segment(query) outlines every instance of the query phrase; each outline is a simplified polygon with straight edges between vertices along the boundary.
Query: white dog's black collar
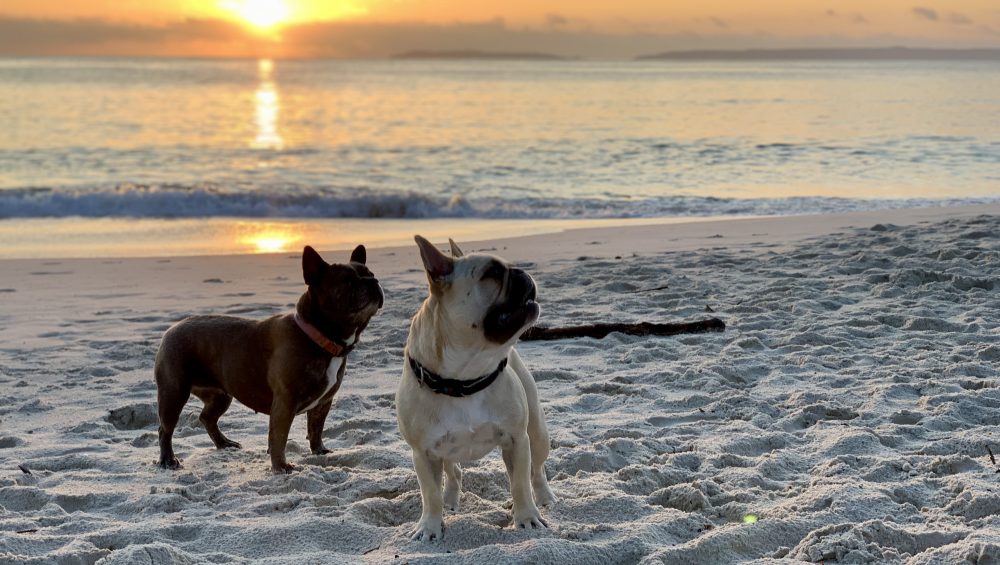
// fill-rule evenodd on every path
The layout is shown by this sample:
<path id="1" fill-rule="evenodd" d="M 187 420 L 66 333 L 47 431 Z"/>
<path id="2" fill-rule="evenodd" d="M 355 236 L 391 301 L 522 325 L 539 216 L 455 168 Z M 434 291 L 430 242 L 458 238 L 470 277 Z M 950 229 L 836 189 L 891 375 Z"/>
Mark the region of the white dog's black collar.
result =
<path id="1" fill-rule="evenodd" d="M 471 380 L 462 380 L 445 378 L 427 369 L 407 353 L 410 366 L 419 384 L 425 386 L 433 392 L 454 397 L 463 397 L 471 395 L 483 390 L 492 384 L 506 367 L 508 361 L 506 357 L 502 359 L 494 371 L 490 373 Z"/>

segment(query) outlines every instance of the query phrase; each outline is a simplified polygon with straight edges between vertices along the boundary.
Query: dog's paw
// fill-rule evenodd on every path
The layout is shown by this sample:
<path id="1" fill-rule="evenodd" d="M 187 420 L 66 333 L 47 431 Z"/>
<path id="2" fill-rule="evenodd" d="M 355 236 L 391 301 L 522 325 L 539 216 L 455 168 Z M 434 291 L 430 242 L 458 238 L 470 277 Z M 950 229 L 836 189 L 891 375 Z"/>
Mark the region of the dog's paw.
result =
<path id="1" fill-rule="evenodd" d="M 286 462 L 279 464 L 272 464 L 272 474 L 278 475 L 285 474 L 290 474 L 298 470 L 296 467 Z"/>
<path id="2" fill-rule="evenodd" d="M 538 488 L 534 489 L 534 499 L 537 506 L 542 507 L 548 507 L 554 505 L 558 500 L 557 498 L 547 486 L 540 489 Z"/>
<path id="3" fill-rule="evenodd" d="M 325 455 L 331 453 L 332 451 L 322 446 L 318 447 L 320 448 L 311 449 L 311 453 L 314 455 Z"/>
<path id="4" fill-rule="evenodd" d="M 415 528 L 410 534 L 411 540 L 424 541 L 430 541 L 441 540 L 443 537 L 443 520 L 439 517 L 422 517 Z"/>
<path id="5" fill-rule="evenodd" d="M 168 458 L 170 459 L 164 458 L 160 459 L 157 464 L 160 468 L 170 470 L 176 470 L 182 467 L 179 460 L 175 457 Z"/>
<path id="6" fill-rule="evenodd" d="M 548 528 L 548 524 L 543 520 L 538 511 L 537 508 L 530 508 L 519 512 L 515 512 L 512 527 L 527 529 Z"/>
<path id="7" fill-rule="evenodd" d="M 217 449 L 235 449 L 239 450 L 242 449 L 242 445 L 235 441 L 231 440 L 225 437 L 220 443 L 216 445 Z"/>

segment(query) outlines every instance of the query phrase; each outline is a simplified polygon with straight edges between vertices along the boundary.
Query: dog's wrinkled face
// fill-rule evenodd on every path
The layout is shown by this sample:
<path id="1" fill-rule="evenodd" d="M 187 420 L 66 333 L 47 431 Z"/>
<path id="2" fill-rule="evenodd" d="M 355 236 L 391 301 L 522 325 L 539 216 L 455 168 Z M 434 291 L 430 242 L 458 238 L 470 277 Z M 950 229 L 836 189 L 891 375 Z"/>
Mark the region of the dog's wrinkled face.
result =
<path id="1" fill-rule="evenodd" d="M 455 258 L 447 257 L 424 238 L 416 236 L 432 293 L 440 303 L 441 309 L 449 324 L 457 329 L 482 337 L 494 344 L 504 344 L 517 338 L 539 318 L 540 308 L 536 301 L 536 287 L 532 278 L 523 270 L 512 267 L 499 258 L 484 254 L 463 255 L 453 242 L 452 249 Z"/>
<path id="2" fill-rule="evenodd" d="M 309 298 L 311 322 L 329 328 L 335 328 L 353 333 L 365 327 L 370 319 L 383 306 L 384 298 L 380 284 L 366 265 L 366 249 L 360 245 L 353 251 L 349 264 L 327 264 L 314 249 L 308 246 L 304 248 L 302 260 L 304 279 L 308 287 L 307 293 Z"/>

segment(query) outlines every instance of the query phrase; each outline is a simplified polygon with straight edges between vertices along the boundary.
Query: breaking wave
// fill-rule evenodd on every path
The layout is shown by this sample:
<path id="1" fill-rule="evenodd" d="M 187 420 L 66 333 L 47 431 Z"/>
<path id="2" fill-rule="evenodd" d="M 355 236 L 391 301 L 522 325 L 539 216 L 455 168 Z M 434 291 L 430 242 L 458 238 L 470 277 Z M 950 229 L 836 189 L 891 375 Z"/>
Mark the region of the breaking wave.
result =
<path id="1" fill-rule="evenodd" d="M 279 191 L 231 191 L 211 186 L 151 185 L 124 185 L 108 187 L 71 188 L 27 188 L 0 190 L 0 219 L 81 217 L 94 218 L 198 218 L 202 217 L 341 218 L 627 218 L 679 216 L 783 215 L 841 212 L 877 209 L 989 203 L 1000 201 L 1000 197 L 939 199 L 918 198 L 904 199 L 858 199 L 829 197 L 729 198 L 687 196 L 558 198 L 532 197 L 507 198 L 454 195 L 437 196 L 412 192 L 351 189 L 283 188 Z"/>

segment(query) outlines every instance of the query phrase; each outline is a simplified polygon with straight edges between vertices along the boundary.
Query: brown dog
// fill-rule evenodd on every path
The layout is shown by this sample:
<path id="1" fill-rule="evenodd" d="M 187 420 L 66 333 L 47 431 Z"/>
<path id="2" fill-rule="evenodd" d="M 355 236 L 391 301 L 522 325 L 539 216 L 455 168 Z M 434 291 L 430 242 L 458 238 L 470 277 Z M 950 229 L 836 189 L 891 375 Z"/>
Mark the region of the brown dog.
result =
<path id="1" fill-rule="evenodd" d="M 205 403 L 199 418 L 218 449 L 241 446 L 222 434 L 217 421 L 226 411 L 234 398 L 255 411 L 270 415 L 268 442 L 272 470 L 277 473 L 295 470 L 284 458 L 287 438 L 294 416 L 308 412 L 307 435 L 313 454 L 325 453 L 321 435 L 334 396 L 342 382 L 347 356 L 371 318 L 382 306 L 384 298 L 378 281 L 366 266 L 366 249 L 359 245 L 352 253 L 349 264 L 328 264 L 310 247 L 305 247 L 302 258 L 304 280 L 308 287 L 297 303 L 295 313 L 278 315 L 260 321 L 228 316 L 192 316 L 177 323 L 164 334 L 155 362 L 155 378 L 158 390 L 160 467 L 177 469 L 180 465 L 173 452 L 172 435 L 182 410 L 192 393 Z"/>

